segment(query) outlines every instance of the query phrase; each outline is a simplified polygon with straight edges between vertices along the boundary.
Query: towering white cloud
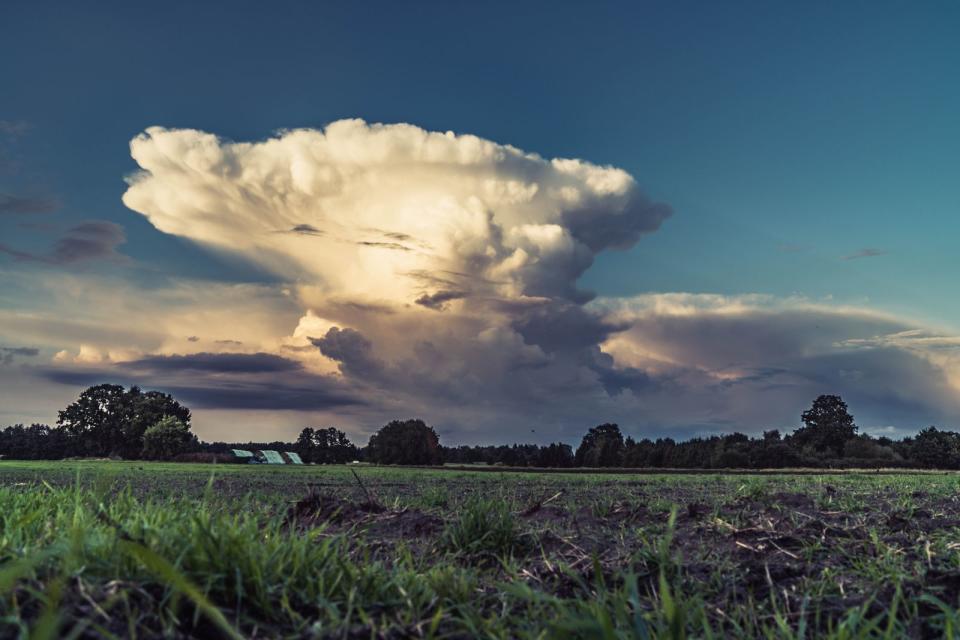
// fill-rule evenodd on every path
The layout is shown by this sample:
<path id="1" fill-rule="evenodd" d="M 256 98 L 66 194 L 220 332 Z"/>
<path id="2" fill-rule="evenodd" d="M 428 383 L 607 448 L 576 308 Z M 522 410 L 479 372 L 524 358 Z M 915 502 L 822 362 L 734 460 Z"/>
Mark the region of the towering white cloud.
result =
<path id="1" fill-rule="evenodd" d="M 244 255 L 285 277 L 318 286 L 325 296 L 349 299 L 354 303 L 418 304 L 435 310 L 463 305 L 466 299 L 479 296 L 515 299 L 543 297 L 581 302 L 589 297 L 575 288 L 575 281 L 603 249 L 631 247 L 641 234 L 656 230 L 671 210 L 644 197 L 626 171 L 569 159 L 550 160 L 473 136 L 431 132 L 409 125 L 370 125 L 358 119 L 332 122 L 325 130 L 293 130 L 258 143 L 232 143 L 201 131 L 151 128 L 131 142 L 131 153 L 143 171 L 132 177 L 123 203 L 146 216 L 161 231 Z"/>
<path id="2" fill-rule="evenodd" d="M 575 284 L 601 250 L 630 248 L 642 234 L 655 231 L 670 214 L 669 207 L 649 201 L 625 171 L 570 159 L 548 159 L 469 135 L 429 132 L 410 125 L 370 125 L 355 119 L 330 124 L 324 131 L 296 129 L 259 143 L 232 143 L 200 131 L 151 128 L 131 142 L 131 151 L 142 170 L 132 177 L 123 202 L 146 217 L 160 230 L 254 260 L 294 286 L 304 315 L 293 334 L 279 343 L 314 372 L 337 371 L 359 397 L 373 398 L 387 410 L 433 414 L 455 407 L 460 424 L 476 424 L 508 411 L 519 417 L 552 397 L 581 398 L 587 405 L 608 394 L 612 362 L 597 347 L 615 328 L 582 306 L 593 297 Z"/>

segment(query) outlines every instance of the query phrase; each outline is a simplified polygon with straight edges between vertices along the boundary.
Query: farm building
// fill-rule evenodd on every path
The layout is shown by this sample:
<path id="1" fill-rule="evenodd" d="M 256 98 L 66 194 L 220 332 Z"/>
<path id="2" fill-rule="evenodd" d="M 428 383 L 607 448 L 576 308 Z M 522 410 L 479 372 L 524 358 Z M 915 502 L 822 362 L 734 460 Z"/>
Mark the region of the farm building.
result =
<path id="1" fill-rule="evenodd" d="M 245 461 L 249 464 L 296 464 L 303 465 L 303 461 L 297 453 L 293 452 L 280 452 L 273 450 L 256 450 L 252 451 L 239 449 L 231 449 L 233 456 L 241 461 Z"/>

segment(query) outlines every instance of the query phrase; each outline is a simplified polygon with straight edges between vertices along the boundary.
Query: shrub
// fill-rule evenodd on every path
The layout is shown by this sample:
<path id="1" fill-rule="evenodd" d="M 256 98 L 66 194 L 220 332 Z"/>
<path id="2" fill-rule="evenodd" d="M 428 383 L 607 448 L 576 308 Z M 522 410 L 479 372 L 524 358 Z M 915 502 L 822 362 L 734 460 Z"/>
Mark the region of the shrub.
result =
<path id="1" fill-rule="evenodd" d="M 143 438 L 144 443 L 142 456 L 147 459 L 168 460 L 180 454 L 185 453 L 196 446 L 196 437 L 190 433 L 189 427 L 183 422 L 172 416 L 167 416 L 145 430 Z"/>

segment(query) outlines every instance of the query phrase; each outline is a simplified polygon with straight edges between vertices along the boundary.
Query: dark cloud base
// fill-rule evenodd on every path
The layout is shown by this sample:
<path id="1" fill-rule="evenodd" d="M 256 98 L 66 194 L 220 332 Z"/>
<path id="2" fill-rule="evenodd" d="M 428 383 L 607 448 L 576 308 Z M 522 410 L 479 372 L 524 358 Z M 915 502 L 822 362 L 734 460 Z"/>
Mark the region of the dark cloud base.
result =
<path id="1" fill-rule="evenodd" d="M 13 363 L 14 359 L 17 357 L 32 358 L 38 356 L 40 352 L 39 349 L 30 347 L 0 347 L 0 364 L 8 365 Z"/>
<path id="2" fill-rule="evenodd" d="M 45 378 L 59 384 L 83 387 L 104 383 L 135 385 L 167 392 L 196 408 L 211 409 L 272 410 L 326 410 L 368 404 L 361 396 L 346 388 L 335 378 L 306 372 L 298 362 L 269 354 L 225 354 L 201 353 L 192 355 L 151 356 L 134 361 L 99 367 L 69 368 L 42 368 L 39 373 Z"/>

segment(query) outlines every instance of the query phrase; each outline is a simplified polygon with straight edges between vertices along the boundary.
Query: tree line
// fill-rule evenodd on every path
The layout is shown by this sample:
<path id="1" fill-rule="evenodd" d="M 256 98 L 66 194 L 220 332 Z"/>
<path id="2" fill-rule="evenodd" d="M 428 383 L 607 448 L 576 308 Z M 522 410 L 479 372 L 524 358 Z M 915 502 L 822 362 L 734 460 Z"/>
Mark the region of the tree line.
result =
<path id="1" fill-rule="evenodd" d="M 338 428 L 304 428 L 294 442 L 202 442 L 190 431 L 191 411 L 166 393 L 106 384 L 90 387 L 59 414 L 56 426 L 15 424 L 0 431 L 0 456 L 10 459 L 36 459 L 51 460 L 78 457 L 188 461 L 232 461 L 231 449 L 296 451 L 306 463 L 339 464 L 359 460 L 380 464 L 416 465 L 473 464 L 552 468 L 597 467 L 716 469 L 812 467 L 818 468 L 885 467 L 960 469 L 960 433 L 929 427 L 912 436 L 897 440 L 861 433 L 843 400 L 837 395 L 820 395 L 800 417 L 802 426 L 785 436 L 777 430 L 768 430 L 756 437 L 735 433 L 677 441 L 671 438 L 637 439 L 624 435 L 617 424 L 605 423 L 588 429 L 576 450 L 567 443 L 457 446 L 442 446 L 435 430 L 419 419 L 390 422 L 371 436 L 366 446 L 357 446 Z"/>

